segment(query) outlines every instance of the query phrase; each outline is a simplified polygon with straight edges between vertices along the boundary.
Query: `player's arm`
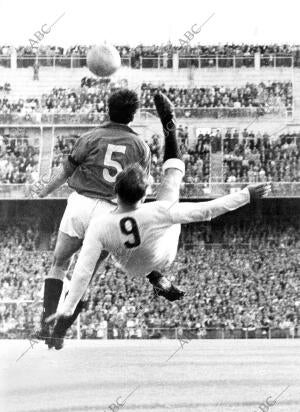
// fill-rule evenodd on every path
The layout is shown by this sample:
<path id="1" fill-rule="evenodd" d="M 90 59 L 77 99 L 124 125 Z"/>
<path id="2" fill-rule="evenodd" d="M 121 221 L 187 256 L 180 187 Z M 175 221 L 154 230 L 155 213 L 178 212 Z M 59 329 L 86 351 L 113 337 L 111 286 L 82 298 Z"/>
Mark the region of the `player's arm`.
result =
<path id="1" fill-rule="evenodd" d="M 147 143 L 145 142 L 143 142 L 143 144 L 140 150 L 141 151 L 140 156 L 141 157 L 140 164 L 149 176 L 150 175 L 151 161 L 151 152 L 149 147 Z"/>
<path id="2" fill-rule="evenodd" d="M 74 270 L 70 284 L 69 292 L 57 316 L 71 316 L 73 313 L 78 303 L 84 294 L 98 265 L 99 260 L 102 256 L 102 244 L 100 240 L 99 225 L 95 220 L 89 226 L 76 264 Z"/>
<path id="3" fill-rule="evenodd" d="M 51 175 L 50 180 L 46 185 L 40 185 L 40 190 L 36 192 L 40 198 L 41 198 L 45 197 L 64 184 L 67 180 L 73 173 L 74 169 L 66 167 L 62 164 L 53 170 Z"/>
<path id="4" fill-rule="evenodd" d="M 206 202 L 199 202 L 193 203 L 189 202 L 185 203 L 179 203 L 172 205 L 169 209 L 170 216 L 172 223 L 189 223 L 201 221 L 208 221 L 227 212 L 235 210 L 249 203 L 251 199 L 263 197 L 268 194 L 271 188 L 268 182 L 255 185 L 251 185 L 233 194 L 228 195 Z"/>
<path id="5" fill-rule="evenodd" d="M 77 139 L 72 151 L 66 159 L 64 159 L 61 165 L 55 169 L 54 169 L 49 182 L 44 186 L 41 187 L 38 196 L 41 197 L 45 197 L 54 191 L 67 182 L 68 178 L 73 174 L 75 170 L 84 160 L 89 150 L 88 141 L 85 135 Z"/>

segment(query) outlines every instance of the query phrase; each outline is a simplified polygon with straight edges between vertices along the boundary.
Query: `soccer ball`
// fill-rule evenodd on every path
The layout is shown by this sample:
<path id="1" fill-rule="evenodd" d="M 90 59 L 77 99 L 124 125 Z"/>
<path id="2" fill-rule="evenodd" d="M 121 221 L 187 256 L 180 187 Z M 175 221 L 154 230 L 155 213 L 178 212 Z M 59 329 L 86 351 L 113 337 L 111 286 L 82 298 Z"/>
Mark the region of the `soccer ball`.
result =
<path id="1" fill-rule="evenodd" d="M 120 56 L 117 50 L 114 46 L 107 44 L 103 44 L 101 45 L 94 46 L 87 52 L 87 65 L 90 71 L 94 74 L 98 76 L 105 77 L 111 76 L 121 65 L 121 61 Z"/>

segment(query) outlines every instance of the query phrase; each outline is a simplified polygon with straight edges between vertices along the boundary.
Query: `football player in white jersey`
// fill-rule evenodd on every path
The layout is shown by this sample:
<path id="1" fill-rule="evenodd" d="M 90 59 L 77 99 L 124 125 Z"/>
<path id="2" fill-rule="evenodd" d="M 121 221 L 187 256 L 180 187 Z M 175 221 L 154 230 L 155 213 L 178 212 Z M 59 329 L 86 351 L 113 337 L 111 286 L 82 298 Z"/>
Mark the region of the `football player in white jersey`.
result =
<path id="1" fill-rule="evenodd" d="M 181 154 L 177 147 L 176 134 L 174 130 L 166 130 L 166 125 L 174 120 L 171 105 L 163 95 L 159 94 L 156 98 L 164 101 L 164 105 L 157 105 L 163 108 L 159 114 L 164 127 L 165 137 L 165 149 L 163 170 L 164 176 L 158 192 L 156 201 L 144 204 L 148 179 L 146 174 L 140 166 L 136 164 L 128 167 L 117 176 L 115 188 L 117 199 L 117 208 L 100 219 L 94 218 L 89 225 L 77 263 L 73 274 L 69 292 L 59 312 L 52 316 L 58 320 L 54 332 L 53 338 L 60 336 L 63 329 L 63 318 L 72 315 L 79 301 L 87 288 L 96 267 L 101 251 L 105 250 L 111 254 L 126 272 L 136 275 L 147 276 L 154 287 L 156 293 L 163 296 L 169 300 L 175 300 L 182 297 L 183 293 L 161 274 L 174 261 L 177 251 L 181 224 L 210 220 L 220 215 L 246 205 L 251 199 L 266 196 L 270 189 L 270 183 L 251 185 L 240 191 L 208 202 L 196 202 L 179 203 L 179 191 L 184 171 L 184 164 L 181 159 Z"/>

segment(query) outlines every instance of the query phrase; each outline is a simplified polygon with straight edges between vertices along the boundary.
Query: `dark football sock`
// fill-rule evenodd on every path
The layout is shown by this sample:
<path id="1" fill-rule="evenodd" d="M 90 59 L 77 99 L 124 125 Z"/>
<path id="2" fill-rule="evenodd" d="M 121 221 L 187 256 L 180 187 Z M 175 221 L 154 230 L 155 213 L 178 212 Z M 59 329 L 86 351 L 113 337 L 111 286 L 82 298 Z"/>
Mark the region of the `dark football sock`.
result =
<path id="1" fill-rule="evenodd" d="M 53 332 L 53 336 L 56 337 L 64 337 L 67 331 L 72 325 L 75 321 L 80 313 L 86 306 L 87 302 L 85 301 L 80 300 L 76 307 L 76 308 L 72 316 L 68 317 L 63 317 L 59 319 L 58 320 L 54 328 Z"/>
<path id="2" fill-rule="evenodd" d="M 43 314 L 42 320 L 45 321 L 45 319 L 56 312 L 59 301 L 63 287 L 63 281 L 59 279 L 47 278 L 45 280 L 44 291 Z"/>
<path id="3" fill-rule="evenodd" d="M 176 129 L 176 125 L 173 119 L 168 122 L 164 128 L 165 140 L 164 158 L 163 160 L 164 162 L 169 159 L 177 158 L 178 159 L 182 159 L 182 155 L 180 150 L 178 146 Z"/>

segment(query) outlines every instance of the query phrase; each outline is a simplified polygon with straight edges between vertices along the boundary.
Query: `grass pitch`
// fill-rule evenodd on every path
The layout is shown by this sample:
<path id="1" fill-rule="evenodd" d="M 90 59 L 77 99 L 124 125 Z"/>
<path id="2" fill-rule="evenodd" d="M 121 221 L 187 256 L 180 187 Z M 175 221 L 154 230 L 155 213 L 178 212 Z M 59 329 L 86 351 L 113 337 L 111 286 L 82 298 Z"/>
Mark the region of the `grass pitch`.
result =
<path id="1" fill-rule="evenodd" d="M 300 412 L 300 340 L 196 340 L 179 342 L 179 340 L 117 341 L 85 341 L 67 340 L 65 348 L 61 351 L 47 350 L 43 343 L 29 345 L 29 341 L 1 340 L 0 344 L 1 396 L 0 410 L 4 412 L 44 412 L 129 411 L 158 412 L 165 411 L 186 412 L 190 411 L 211 412 L 253 412 L 257 411 L 292 412 Z M 16 360 L 28 349 L 26 353 L 17 361 Z"/>

